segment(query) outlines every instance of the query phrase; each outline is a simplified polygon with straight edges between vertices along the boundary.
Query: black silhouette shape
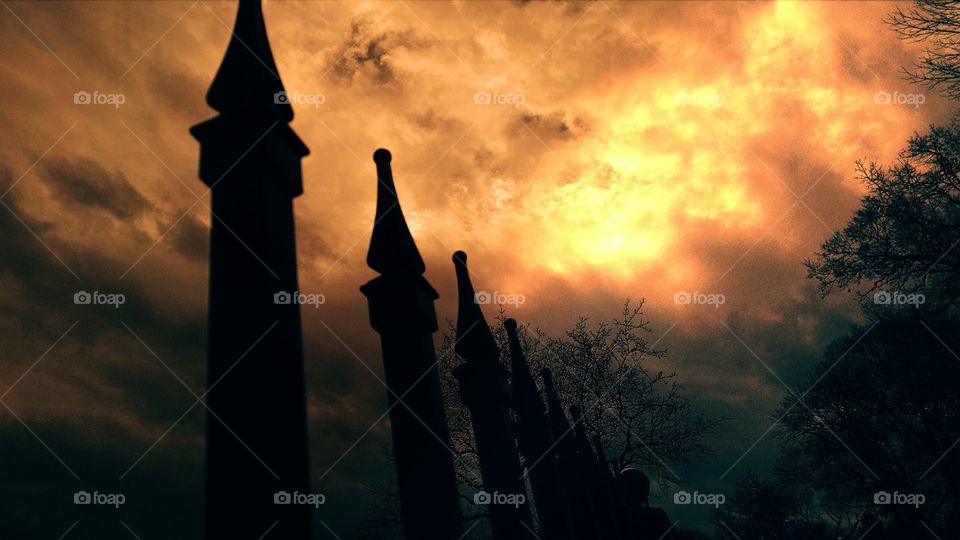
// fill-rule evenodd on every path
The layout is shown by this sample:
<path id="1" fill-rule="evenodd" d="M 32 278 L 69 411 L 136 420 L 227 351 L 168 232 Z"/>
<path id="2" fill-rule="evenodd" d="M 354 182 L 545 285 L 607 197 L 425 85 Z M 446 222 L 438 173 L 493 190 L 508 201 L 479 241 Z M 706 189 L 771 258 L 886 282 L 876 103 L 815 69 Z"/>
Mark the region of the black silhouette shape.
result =
<path id="1" fill-rule="evenodd" d="M 525 490 L 516 442 L 514 425 L 510 413 L 506 371 L 500 363 L 500 351 L 477 302 L 467 266 L 467 256 L 462 250 L 453 254 L 458 286 L 458 313 L 455 352 L 467 361 L 456 368 L 454 373 L 458 380 L 464 405 L 469 409 L 471 418 L 484 488 L 490 494 L 524 494 Z M 533 528 L 530 512 L 527 504 L 518 505 L 502 504 L 493 501 L 488 507 L 494 539 L 507 540 L 528 537 Z"/>
<path id="2" fill-rule="evenodd" d="M 612 532 L 621 530 L 617 521 L 614 499 L 614 478 L 613 471 L 608 463 L 600 435 L 592 434 L 591 441 L 595 454 L 593 479 L 594 485 L 594 499 L 599 517 L 605 524 L 605 528 L 612 537 L 617 533 Z"/>
<path id="3" fill-rule="evenodd" d="M 666 540 L 672 538 L 672 523 L 663 509 L 649 507 L 650 479 L 642 472 L 632 468 L 626 468 L 615 478 L 615 499 L 617 507 L 618 521 L 621 528 L 621 536 L 627 540 Z"/>
<path id="4" fill-rule="evenodd" d="M 270 529 L 272 537 L 304 540 L 310 537 L 310 506 L 286 504 L 293 493 L 309 491 L 303 356 L 299 305 L 278 294 L 294 295 L 298 288 L 292 199 L 302 192 L 300 159 L 310 152 L 287 124 L 294 114 L 287 103 L 276 104 L 275 94 L 283 91 L 271 53 L 259 0 L 241 0 L 230 45 L 206 99 L 221 114 L 190 129 L 201 146 L 200 177 L 212 190 L 208 349 L 205 536 L 209 539 L 257 537 Z"/>
<path id="5" fill-rule="evenodd" d="M 238 13 L 232 37 L 220 67 L 207 93 L 206 100 L 211 107 L 223 114 L 246 118 L 268 119 L 284 123 L 292 122 L 294 114 L 286 95 L 270 46 L 259 0 L 240 0 Z"/>
<path id="6" fill-rule="evenodd" d="M 573 425 L 573 438 L 576 448 L 582 482 L 585 487 L 586 501 L 589 505 L 590 516 L 593 521 L 595 534 L 603 538 L 612 538 L 615 534 L 615 518 L 612 503 L 606 490 L 605 479 L 601 474 L 600 465 L 591 445 L 590 437 L 586 433 L 580 408 L 572 404 L 569 409 Z"/>
<path id="7" fill-rule="evenodd" d="M 361 286 L 360 291 L 368 298 L 371 326 L 380 334 L 397 470 L 402 520 L 406 537 L 410 539 L 456 539 L 462 536 L 462 524 L 449 439 L 449 433 L 436 364 L 436 356 L 431 335 L 438 329 L 433 301 L 439 296 L 423 276 L 425 266 L 404 219 L 392 176 L 390 151 L 379 149 L 374 154 L 378 177 L 378 194 L 376 216 L 367 258 L 368 265 L 382 275 Z"/>
<path id="8" fill-rule="evenodd" d="M 422 275 L 425 271 L 425 265 L 405 220 L 394 185 L 390 164 L 393 157 L 387 149 L 377 149 L 374 154 L 373 158 L 377 166 L 378 180 L 376 219 L 367 256 L 367 265 L 382 275 Z"/>
<path id="9" fill-rule="evenodd" d="M 532 489 L 542 536 L 551 539 L 576 539 L 571 521 L 571 513 L 566 486 L 560 475 L 559 465 L 553 452 L 554 441 L 543 400 L 529 369 L 517 332 L 517 322 L 513 319 L 508 319 L 503 323 L 507 333 L 511 356 L 511 383 L 513 407 L 517 417 L 517 438 Z"/>
<path id="10" fill-rule="evenodd" d="M 553 447 L 556 454 L 560 468 L 563 472 L 562 480 L 566 482 L 572 513 L 573 524 L 579 538 L 594 538 L 601 529 L 597 520 L 593 505 L 592 486 L 590 480 L 593 473 L 593 463 L 588 463 L 583 453 L 583 446 L 578 440 L 574 429 L 565 414 L 554 383 L 551 369 L 545 367 L 541 372 L 548 408 L 548 414 L 554 439 Z"/>

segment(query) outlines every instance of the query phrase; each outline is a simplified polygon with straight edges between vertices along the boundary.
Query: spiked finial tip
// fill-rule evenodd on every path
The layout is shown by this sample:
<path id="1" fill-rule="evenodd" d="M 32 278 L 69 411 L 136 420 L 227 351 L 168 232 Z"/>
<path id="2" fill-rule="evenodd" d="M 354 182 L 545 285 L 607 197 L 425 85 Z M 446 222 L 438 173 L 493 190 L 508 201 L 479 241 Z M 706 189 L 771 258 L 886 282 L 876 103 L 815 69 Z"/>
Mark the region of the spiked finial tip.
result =
<path id="1" fill-rule="evenodd" d="M 452 257 L 456 272 L 458 291 L 458 306 L 457 327 L 455 351 L 467 360 L 475 360 L 498 362 L 499 352 L 495 339 L 487 324 L 477 300 L 477 296 L 471 281 L 466 263 L 467 255 L 462 251 L 456 251 Z"/>
<path id="2" fill-rule="evenodd" d="M 511 318 L 504 320 L 503 325 L 507 332 L 511 361 L 511 379 L 514 407 L 520 409 L 531 411 L 539 415 L 546 411 L 539 391 L 530 372 L 517 332 L 517 321 Z"/>
<path id="3" fill-rule="evenodd" d="M 206 100 L 211 107 L 221 113 L 268 121 L 289 122 L 293 119 L 293 110 L 278 73 L 267 35 L 260 0 L 240 0 L 231 40 L 221 64 L 207 93 Z"/>
<path id="4" fill-rule="evenodd" d="M 555 415 L 557 419 L 563 418 L 562 407 L 552 375 L 552 370 L 546 366 L 540 371 L 543 382 L 544 390 L 551 413 Z"/>
<path id="5" fill-rule="evenodd" d="M 388 150 L 381 148 L 375 151 L 373 155 L 377 170 L 377 198 L 376 215 L 367 257 L 368 266 L 382 274 L 403 275 L 424 274 L 425 265 L 405 220 L 397 194 L 391 166 L 392 156 Z"/>

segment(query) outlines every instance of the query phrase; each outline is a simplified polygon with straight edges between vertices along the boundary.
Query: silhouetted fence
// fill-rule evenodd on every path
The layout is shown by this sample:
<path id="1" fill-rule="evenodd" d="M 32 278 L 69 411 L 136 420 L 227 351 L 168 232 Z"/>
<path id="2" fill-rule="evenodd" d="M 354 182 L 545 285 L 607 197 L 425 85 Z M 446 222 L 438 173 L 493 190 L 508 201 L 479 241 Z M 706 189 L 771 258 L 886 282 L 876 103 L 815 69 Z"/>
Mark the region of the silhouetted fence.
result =
<path id="1" fill-rule="evenodd" d="M 293 116 L 269 46 L 259 0 L 241 0 L 232 39 L 207 96 L 207 103 L 221 114 L 190 129 L 201 144 L 200 177 L 212 191 L 208 357 L 205 526 L 207 539 L 239 538 L 267 531 L 287 540 L 310 539 L 309 506 L 291 503 L 290 496 L 308 492 L 309 482 L 302 341 L 299 303 L 286 301 L 298 288 L 292 200 L 303 192 L 299 160 L 310 152 L 288 125 Z M 459 301 L 455 351 L 465 361 L 454 370 L 474 434 L 483 489 L 473 495 L 475 503 L 487 507 L 493 538 L 560 540 L 663 538 L 665 515 L 656 526 L 645 523 L 649 479 L 637 471 L 612 471 L 597 437 L 587 432 L 576 407 L 567 416 L 548 369 L 541 372 L 542 388 L 536 384 L 522 349 L 515 320 L 505 320 L 511 359 L 509 373 L 500 362 L 500 350 L 478 304 L 463 251 L 453 254 Z M 465 534 L 432 333 L 438 331 L 434 302 L 439 296 L 423 276 L 425 265 L 405 221 L 393 181 L 390 152 L 381 148 L 373 154 L 378 177 L 377 210 L 366 263 L 380 275 L 360 288 L 369 303 L 370 324 L 381 336 L 404 535 L 411 540 L 459 540 Z"/>
<path id="2" fill-rule="evenodd" d="M 500 350 L 482 312 L 467 266 L 467 255 L 460 250 L 452 255 L 458 286 L 458 310 L 454 351 L 464 360 L 453 372 L 459 384 L 462 405 L 468 408 L 483 488 L 472 495 L 475 504 L 486 506 L 494 540 L 531 538 L 565 540 L 668 538 L 671 525 L 662 510 L 648 508 L 649 480 L 637 470 L 615 471 L 610 468 L 597 434 L 587 433 L 579 408 L 562 405 L 549 368 L 541 370 L 541 388 L 531 373 L 513 319 L 504 320 L 510 350 L 511 366 L 509 373 L 500 362 Z M 438 295 L 422 275 L 426 268 L 404 219 L 393 178 L 390 153 L 382 148 L 374 153 L 378 177 L 377 209 L 367 264 L 382 275 L 360 288 L 369 300 L 371 326 L 381 334 L 396 457 L 401 514 L 407 539 L 458 539 L 463 532 L 448 428 L 431 334 L 438 329 L 433 304 Z"/>

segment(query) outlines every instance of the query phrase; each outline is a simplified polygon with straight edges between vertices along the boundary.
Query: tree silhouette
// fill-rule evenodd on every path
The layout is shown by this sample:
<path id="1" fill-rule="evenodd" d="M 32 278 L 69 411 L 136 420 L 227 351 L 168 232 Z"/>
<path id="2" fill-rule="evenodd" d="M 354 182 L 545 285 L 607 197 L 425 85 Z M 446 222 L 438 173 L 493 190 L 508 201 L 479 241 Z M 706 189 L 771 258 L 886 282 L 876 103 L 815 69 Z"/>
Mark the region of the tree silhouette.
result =
<path id="1" fill-rule="evenodd" d="M 908 80 L 933 88 L 937 88 L 954 99 L 960 97 L 960 5 L 951 0 L 919 0 L 906 9 L 898 7 L 888 20 L 901 38 L 910 41 L 926 41 L 930 43 L 916 70 L 906 72 Z"/>
<path id="2" fill-rule="evenodd" d="M 824 295 L 836 289 L 857 291 L 861 302 L 877 291 L 923 294 L 926 302 L 900 306 L 885 300 L 863 305 L 866 321 L 829 345 L 802 392 L 789 392 L 776 415 L 784 453 L 777 467 L 778 484 L 806 490 L 823 518 L 831 524 L 835 538 L 908 538 L 947 533 L 954 538 L 960 529 L 960 453 L 953 452 L 960 437 L 960 398 L 954 383 L 960 375 L 960 344 L 955 307 L 960 299 L 960 236 L 960 125 L 956 122 L 911 137 L 897 164 L 889 168 L 857 162 L 857 169 L 870 190 L 850 222 L 824 244 L 814 261 L 806 261 L 810 277 L 817 279 Z M 883 504 L 885 493 L 924 496 L 922 505 Z M 752 512 L 763 516 L 765 510 L 755 507 Z"/>
<path id="3" fill-rule="evenodd" d="M 800 485 L 783 481 L 767 481 L 751 471 L 739 476 L 729 503 L 720 507 L 715 516 L 718 538 L 734 540 L 834 540 L 830 528 L 819 514 L 819 510 L 813 502 L 813 492 Z"/>
<path id="4" fill-rule="evenodd" d="M 922 534 L 921 519 L 932 528 L 957 532 L 957 516 L 960 511 L 960 454 L 951 451 L 960 437 L 960 398 L 955 383 L 960 377 L 960 362 L 953 352 L 960 349 L 953 319 L 937 318 L 918 310 L 889 310 L 869 325 L 860 326 L 832 344 L 810 378 L 808 393 L 787 395 L 777 416 L 782 417 L 780 433 L 785 453 L 780 473 L 792 483 L 806 486 L 823 497 L 824 504 L 837 510 L 837 504 L 847 504 L 854 522 L 869 513 L 877 513 L 891 530 L 901 530 L 906 536 Z M 876 493 L 923 494 L 926 501 L 919 509 L 906 505 L 875 505 Z"/>
<path id="5" fill-rule="evenodd" d="M 826 294 L 835 288 L 850 290 L 856 288 L 862 300 L 873 292 L 888 289 L 904 292 L 924 290 L 927 303 L 933 306 L 955 306 L 960 299 L 960 250 L 957 232 L 960 227 L 960 125 L 956 121 L 947 127 L 932 127 L 928 134 L 912 136 L 898 163 L 890 168 L 857 162 L 857 170 L 870 190 L 851 221 L 824 244 L 814 260 L 806 260 L 809 276 L 820 281 L 822 294 Z"/>

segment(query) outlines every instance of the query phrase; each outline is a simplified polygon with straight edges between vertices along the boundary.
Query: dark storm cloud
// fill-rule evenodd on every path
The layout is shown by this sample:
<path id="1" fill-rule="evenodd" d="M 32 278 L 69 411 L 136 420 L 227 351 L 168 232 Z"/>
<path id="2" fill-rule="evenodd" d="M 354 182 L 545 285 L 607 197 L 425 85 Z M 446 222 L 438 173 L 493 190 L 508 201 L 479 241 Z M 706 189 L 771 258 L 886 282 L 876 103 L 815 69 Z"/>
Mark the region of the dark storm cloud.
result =
<path id="1" fill-rule="evenodd" d="M 5 465 L 0 473 L 0 495 L 5 503 L 0 506 L 0 519 L 6 537 L 22 540 L 36 540 L 62 537 L 73 527 L 67 538 L 120 538 L 129 534 L 121 520 L 139 536 L 147 537 L 159 534 L 165 538 L 198 538 L 201 524 L 201 472 L 199 460 L 191 459 L 192 452 L 169 441 L 161 444 L 122 480 L 118 479 L 137 456 L 127 449 L 141 452 L 142 442 L 88 423 L 82 427 L 56 419 L 29 417 L 24 418 L 39 440 L 4 409 L 0 415 L 0 437 L 5 442 L 0 448 L 0 459 Z M 127 500 L 120 508 L 74 505 L 74 494 L 80 491 L 123 494 Z M 106 436 L 94 438 L 87 431 L 92 428 L 104 432 Z"/>
<path id="2" fill-rule="evenodd" d="M 170 240 L 181 254 L 192 261 L 206 263 L 209 250 L 209 227 L 193 215 L 189 214 L 179 221 L 170 233 Z"/>
<path id="3" fill-rule="evenodd" d="M 908 131 L 947 110 L 931 98 L 921 111 L 873 107 L 873 91 L 903 89 L 897 72 L 914 58 L 877 20 L 889 8 L 875 4 L 609 3 L 475 3 L 341 4 L 265 2 L 274 53 L 288 89 L 327 93 L 322 74 L 337 84 L 323 108 L 298 107 L 295 128 L 314 152 L 304 161 L 305 195 L 296 203 L 301 284 L 328 295 L 329 304 L 303 314 L 314 479 L 342 459 L 317 486 L 329 496 L 322 516 L 345 539 L 365 518 L 362 485 L 384 485 L 394 470 L 382 451 L 389 433 L 385 389 L 321 323 L 321 319 L 382 378 L 379 350 L 357 287 L 370 277 L 363 260 L 375 194 L 369 154 L 377 146 L 390 146 L 402 200 L 440 296 L 440 317 L 456 313 L 450 250 L 467 249 L 482 288 L 528 294 L 529 303 L 508 313 L 557 335 L 580 315 L 608 320 L 626 296 L 646 297 L 657 336 L 679 321 L 661 344 L 671 349 L 663 368 L 677 370 L 697 409 L 731 419 L 710 442 L 718 452 L 699 469 L 679 472 L 694 486 L 730 487 L 717 479 L 769 425 L 786 388 L 720 323 L 726 324 L 790 386 L 801 385 L 827 342 L 847 327 L 853 308 L 817 299 L 800 263 L 855 209 L 859 192 L 851 178 L 853 159 L 892 155 Z M 197 393 L 203 384 L 207 232 L 197 209 L 160 237 L 193 199 L 165 191 L 176 180 L 147 172 L 161 166 L 117 121 L 121 118 L 193 188 L 198 148 L 185 129 L 213 115 L 202 100 L 229 38 L 234 6 L 159 2 L 131 11 L 121 4 L 11 3 L 11 7 L 81 78 L 80 82 L 7 11 L 0 11 L 3 71 L 4 160 L 34 162 L 76 117 L 82 122 L 47 159 L 4 200 L 82 280 L 78 282 L 11 213 L 0 207 L 0 225 L 8 255 L 0 263 L 0 341 L 10 345 L 0 378 L 10 385 L 74 322 L 79 324 L 6 399 L 83 478 L 114 480 L 194 401 L 190 394 L 120 322 L 124 322 Z M 138 503 L 156 508 L 122 518 L 143 538 L 199 538 L 203 414 L 199 406 L 154 449 L 124 482 Z M 3 478 L 1 499 L 16 502 L 11 530 L 56 539 L 73 520 L 72 507 L 50 507 L 43 488 L 73 481 L 41 445 L 0 407 L 0 438 L 11 441 L 0 453 Z M 622 231 L 627 241 L 649 229 L 674 233 L 651 258 L 627 246 L 605 253 L 581 252 Z M 672 305 L 672 290 L 703 285 L 728 295 L 728 304 L 711 313 Z M 79 109 L 69 101 L 72 91 L 116 88 L 127 93 L 130 106 L 114 111 Z M 120 309 L 80 309 L 70 299 L 80 289 L 124 291 L 129 301 Z M 686 211 L 695 198 L 719 197 L 711 188 L 728 181 L 735 189 L 732 214 L 721 205 L 691 216 Z M 523 92 L 527 105 L 520 109 L 476 105 L 475 91 Z M 764 471 L 777 452 L 770 435 L 727 478 L 749 467 Z M 91 532 L 82 513 L 81 526 L 68 537 L 123 537 L 115 519 Z M 677 107 L 675 95 L 725 98 L 718 108 Z M 800 204 L 774 227 L 795 200 L 774 175 L 798 194 L 823 177 L 804 200 L 826 225 Z M 658 201 L 665 214 L 624 220 L 648 200 Z M 673 509 L 684 523 L 706 523 L 707 516 Z M 671 169 L 630 171 L 633 159 Z M 882 127 L 866 135 L 859 129 L 875 121 Z M 593 170 L 618 170 L 623 182 Z M 63 211 L 49 209 L 47 190 Z"/>
<path id="4" fill-rule="evenodd" d="M 25 540 L 59 537 L 76 521 L 82 522 L 69 534 L 77 538 L 117 537 L 127 534 L 119 520 L 124 520 L 132 529 L 168 537 L 195 538 L 199 535 L 200 481 L 202 416 L 195 413 L 185 419 L 122 480 L 118 479 L 184 412 L 194 399 L 122 325 L 121 320 L 133 328 L 169 365 L 197 388 L 203 372 L 196 345 L 202 342 L 200 320 L 170 320 L 161 316 L 131 288 L 74 278 L 34 233 L 65 261 L 85 260 L 80 276 L 116 275 L 117 262 L 91 253 L 76 254 L 69 243 L 54 241 L 58 234 L 56 225 L 40 223 L 29 215 L 15 189 L 3 201 L 10 208 L 0 211 L 0 230 L 10 257 L 0 258 L 0 274 L 5 284 L 0 299 L 0 338 L 5 344 L 4 364 L 0 370 L 4 390 L 11 389 L 4 400 L 17 416 L 4 409 L 0 415 L 0 463 L 0 493 L 4 533 Z M 125 494 L 129 503 L 111 512 L 73 504 L 73 494 L 80 490 Z M 118 290 L 126 292 L 127 302 L 119 308 L 73 304 L 73 295 L 80 290 Z M 83 163 L 87 171 L 102 171 L 95 163 Z M 2 170 L 3 185 L 9 185 L 10 173 Z M 113 200 L 111 210 L 127 208 Z M 36 437 L 19 422 L 24 421 Z"/>
<path id="5" fill-rule="evenodd" d="M 550 141 L 556 139 L 566 141 L 574 140 L 589 132 L 590 120 L 583 116 L 575 116 L 569 117 L 562 110 L 543 114 L 533 113 L 521 113 L 517 116 L 519 121 L 545 141 Z M 521 127 L 515 127 L 511 129 L 524 129 Z"/>
<path id="6" fill-rule="evenodd" d="M 377 34 L 372 30 L 370 21 L 359 20 L 351 23 L 351 35 L 343 45 L 346 52 L 333 64 L 333 71 L 342 81 L 347 82 L 358 72 L 367 71 L 378 85 L 382 85 L 394 81 L 394 74 L 388 61 L 389 51 L 387 47 L 388 38 L 384 33 Z"/>
<path id="7" fill-rule="evenodd" d="M 71 160 L 60 158 L 51 158 L 42 164 L 45 174 L 41 176 L 46 184 L 50 187 L 52 197 L 67 206 L 75 205 L 105 210 L 120 219 L 135 218 L 152 206 L 127 179 L 125 174 L 121 171 L 110 172 L 91 160 L 83 158 L 76 158 Z"/>
<path id="8" fill-rule="evenodd" d="M 130 361 L 133 355 L 149 359 L 153 358 L 124 327 L 122 322 L 132 328 L 178 371 L 191 373 L 196 383 L 203 368 L 196 360 L 203 342 L 203 314 L 171 317 L 154 305 L 150 296 L 141 292 L 149 290 L 134 280 L 123 282 L 116 279 L 124 270 L 126 262 L 89 251 L 77 252 L 78 246 L 57 239 L 61 232 L 56 225 L 41 223 L 31 216 L 14 190 L 3 201 L 11 210 L 0 212 L 0 228 L 8 248 L 18 256 L 0 258 L 0 270 L 5 280 L 3 314 L 24 322 L 30 339 L 13 340 L 19 349 L 11 350 L 11 358 L 34 360 L 36 355 L 26 349 L 35 349 L 41 343 L 52 344 L 74 320 L 79 322 L 64 344 L 82 349 L 90 355 L 81 363 L 68 364 L 65 371 L 80 374 L 88 367 L 98 367 L 92 381 L 103 376 L 122 384 L 123 378 L 141 374 L 143 366 Z M 80 291 L 115 292 L 125 294 L 125 302 L 119 307 L 74 304 L 74 294 Z M 137 394 L 150 393 L 148 379 L 124 389 Z M 150 378 L 153 382 L 167 388 L 166 380 Z M 5 325 L 2 330 L 9 333 L 14 327 Z M 89 163 L 93 170 L 99 169 L 95 164 Z"/>
<path id="9" fill-rule="evenodd" d="M 36 268 L 36 263 L 41 260 L 55 262 L 53 254 L 44 250 L 43 246 L 33 238 L 32 232 L 41 235 L 49 231 L 55 226 L 51 223 L 33 221 L 28 225 L 21 224 L 18 219 L 19 214 L 23 214 L 19 194 L 12 190 L 3 200 L 6 207 L 0 215 L 0 227 L 4 232 L 4 241 L 8 253 L 16 253 L 17 257 L 3 257 L 2 266 L 5 275 L 4 279 L 8 284 L 20 282 L 39 273 L 46 274 L 41 276 L 41 282 L 49 280 L 62 281 L 64 276 L 69 276 L 69 271 L 63 268 L 50 272 L 42 272 L 50 266 L 40 269 Z M 4 167 L 0 172 L 0 183 L 5 191 L 13 182 L 13 176 Z M 27 291 L 16 291 L 17 294 L 23 295 Z"/>

